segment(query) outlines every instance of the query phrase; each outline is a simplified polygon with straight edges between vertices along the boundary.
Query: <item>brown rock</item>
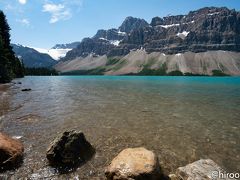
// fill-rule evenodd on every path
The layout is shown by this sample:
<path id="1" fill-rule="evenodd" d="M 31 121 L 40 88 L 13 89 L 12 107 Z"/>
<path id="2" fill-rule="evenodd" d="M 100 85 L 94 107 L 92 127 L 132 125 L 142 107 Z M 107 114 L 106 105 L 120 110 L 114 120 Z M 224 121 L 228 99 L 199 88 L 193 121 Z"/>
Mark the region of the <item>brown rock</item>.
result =
<path id="1" fill-rule="evenodd" d="M 24 148 L 22 143 L 18 140 L 12 138 L 2 133 L 0 133 L 0 166 L 1 170 L 2 170 L 14 167 L 18 165 L 21 161 L 23 157 Z"/>
<path id="2" fill-rule="evenodd" d="M 128 180 L 132 179 L 143 180 L 149 179 L 147 180 L 153 180 L 160 179 L 161 177 L 161 173 L 160 168 L 157 157 L 153 152 L 141 147 L 142 148 L 129 148 L 122 151 L 113 159 L 110 165 L 106 168 L 105 173 L 106 176 L 108 180 Z"/>

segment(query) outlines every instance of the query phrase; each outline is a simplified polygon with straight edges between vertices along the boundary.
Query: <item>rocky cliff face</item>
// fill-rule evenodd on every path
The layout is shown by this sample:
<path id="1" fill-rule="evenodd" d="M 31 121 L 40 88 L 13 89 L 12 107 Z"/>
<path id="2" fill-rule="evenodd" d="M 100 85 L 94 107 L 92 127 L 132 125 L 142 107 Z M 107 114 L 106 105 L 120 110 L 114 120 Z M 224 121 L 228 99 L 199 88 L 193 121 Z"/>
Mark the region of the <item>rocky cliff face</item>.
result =
<path id="1" fill-rule="evenodd" d="M 128 36 L 124 39 L 123 44 L 134 44 L 138 49 L 140 45 L 141 46 L 146 49 L 147 52 L 162 52 L 170 54 L 181 53 L 189 51 L 196 52 L 202 52 L 210 50 L 221 50 L 240 51 L 240 13 L 234 10 L 230 10 L 226 8 L 213 8 L 204 8 L 196 11 L 192 11 L 187 15 L 170 16 L 162 18 L 156 17 L 152 19 L 151 26 L 146 28 L 142 28 L 135 30 Z"/>
<path id="2" fill-rule="evenodd" d="M 109 43 L 110 42 L 106 39 L 100 38 L 99 39 L 85 38 L 85 40 L 84 38 L 79 46 L 71 51 L 68 52 L 66 58 L 75 59 L 73 58 L 80 57 L 85 57 L 89 55 L 90 54 L 99 55 L 103 55 L 108 53 L 114 46 L 113 44 Z"/>
<path id="3" fill-rule="evenodd" d="M 162 18 L 158 17 L 153 18 L 149 25 L 145 20 L 131 17 L 127 17 L 120 27 L 117 29 L 103 30 L 99 30 L 93 38 L 88 38 L 83 40 L 78 47 L 67 53 L 67 54 L 63 61 L 67 61 L 82 57 L 84 58 L 90 55 L 97 56 L 101 56 L 105 55 L 109 58 L 114 57 L 123 57 L 134 51 L 141 49 L 145 51 L 148 54 L 155 52 L 160 52 L 167 55 L 171 55 L 188 52 L 197 53 L 212 51 L 229 51 L 240 52 L 240 13 L 234 10 L 230 10 L 226 8 L 207 7 L 198 10 L 189 12 L 187 15 L 167 16 Z"/>
<path id="4" fill-rule="evenodd" d="M 143 19 L 135 18 L 131 17 L 127 17 L 119 28 L 120 31 L 123 32 L 128 33 L 126 34 L 133 32 L 131 31 L 136 30 L 147 27 L 150 25 Z"/>
<path id="5" fill-rule="evenodd" d="M 122 24 L 118 29 L 100 30 L 99 29 L 95 36 L 91 38 L 87 38 L 83 39 L 81 43 L 76 48 L 71 51 L 67 53 L 66 57 L 61 60 L 65 61 L 68 60 L 73 59 L 80 56 L 85 57 L 90 54 L 101 55 L 106 54 L 110 56 L 121 55 L 126 54 L 130 51 L 131 47 L 131 45 L 121 45 L 122 41 L 127 37 L 135 30 L 144 28 L 149 26 L 149 25 L 145 20 L 137 18 L 129 17 L 127 17 Z"/>

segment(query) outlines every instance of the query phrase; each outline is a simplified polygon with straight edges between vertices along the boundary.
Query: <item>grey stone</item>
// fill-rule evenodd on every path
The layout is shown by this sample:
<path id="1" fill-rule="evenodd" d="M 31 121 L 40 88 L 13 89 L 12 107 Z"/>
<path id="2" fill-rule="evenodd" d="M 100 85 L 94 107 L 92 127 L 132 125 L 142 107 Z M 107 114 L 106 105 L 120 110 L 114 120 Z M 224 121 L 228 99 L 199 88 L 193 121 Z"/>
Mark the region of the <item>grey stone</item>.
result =
<path id="1" fill-rule="evenodd" d="M 213 180 L 228 179 L 226 178 L 220 178 L 219 173 L 224 173 L 224 172 L 213 160 L 209 159 L 202 159 L 187 165 L 185 167 L 181 167 L 177 169 L 176 174 L 177 178 L 183 180 L 210 180 L 215 179 Z"/>
<path id="2" fill-rule="evenodd" d="M 74 131 L 67 131 L 65 132 L 60 136 L 55 139 L 50 146 L 47 151 L 47 155 L 46 155 L 48 160 L 51 165 L 75 165 L 79 163 L 84 162 L 88 160 L 92 157 L 95 152 L 94 148 L 92 146 L 86 139 L 83 133 L 81 132 L 76 131 L 72 130 Z"/>

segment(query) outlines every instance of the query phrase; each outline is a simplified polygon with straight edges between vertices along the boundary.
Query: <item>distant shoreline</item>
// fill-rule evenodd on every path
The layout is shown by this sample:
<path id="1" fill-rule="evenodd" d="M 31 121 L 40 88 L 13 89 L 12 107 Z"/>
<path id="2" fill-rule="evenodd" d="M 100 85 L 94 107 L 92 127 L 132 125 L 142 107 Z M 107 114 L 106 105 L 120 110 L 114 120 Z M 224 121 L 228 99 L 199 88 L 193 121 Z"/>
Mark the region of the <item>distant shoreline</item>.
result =
<path id="1" fill-rule="evenodd" d="M 212 71 L 212 75 L 201 74 L 185 73 L 180 72 L 182 71 L 175 70 L 177 71 L 168 72 L 161 70 L 143 69 L 143 70 L 137 73 L 131 73 L 119 75 L 113 75 L 116 76 L 209 76 L 207 77 L 216 76 L 231 76 L 227 74 L 226 74 L 221 71 L 217 70 L 214 70 Z M 67 72 L 59 73 L 59 75 L 107 75 L 105 74 L 104 74 L 104 70 L 94 69 L 90 70 L 79 70 Z"/>

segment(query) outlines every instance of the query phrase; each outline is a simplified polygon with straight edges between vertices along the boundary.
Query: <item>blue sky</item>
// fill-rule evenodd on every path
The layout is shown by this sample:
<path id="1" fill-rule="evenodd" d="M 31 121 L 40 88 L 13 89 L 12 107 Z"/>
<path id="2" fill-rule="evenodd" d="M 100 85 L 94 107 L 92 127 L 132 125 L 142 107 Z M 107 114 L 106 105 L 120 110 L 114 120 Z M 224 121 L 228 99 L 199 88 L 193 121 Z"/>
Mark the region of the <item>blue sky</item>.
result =
<path id="1" fill-rule="evenodd" d="M 162 17 L 169 15 L 185 14 L 192 10 L 195 10 L 207 6 L 215 6 L 220 7 L 225 6 L 232 9 L 240 10 L 240 0 L 194 0 L 190 1 L 182 0 L 0 0 L 0 9 L 4 11 L 7 16 L 8 21 L 11 27 L 11 36 L 12 42 L 32 47 L 46 48 L 50 48 L 58 43 L 67 43 L 81 40 L 85 37 L 90 37 L 94 35 L 98 29 L 107 29 L 115 27 L 118 27 L 127 16 L 132 16 L 142 18 L 150 22 L 153 17 L 158 16 Z"/>

